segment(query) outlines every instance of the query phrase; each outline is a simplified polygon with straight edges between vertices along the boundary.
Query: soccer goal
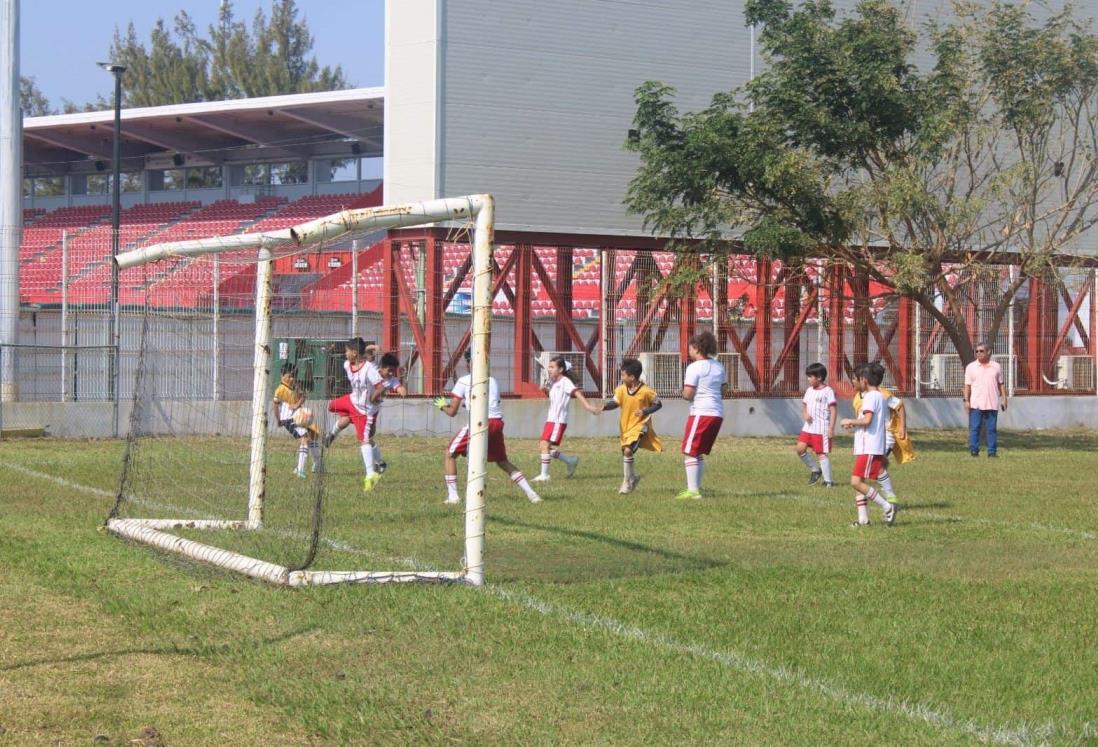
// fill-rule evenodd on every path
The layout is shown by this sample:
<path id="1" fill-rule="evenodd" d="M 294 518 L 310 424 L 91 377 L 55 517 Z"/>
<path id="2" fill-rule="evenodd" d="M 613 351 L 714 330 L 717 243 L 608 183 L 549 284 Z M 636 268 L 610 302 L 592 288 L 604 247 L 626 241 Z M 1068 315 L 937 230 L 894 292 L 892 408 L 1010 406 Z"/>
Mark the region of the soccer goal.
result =
<path id="1" fill-rule="evenodd" d="M 276 584 L 298 587 L 331 584 L 427 582 L 457 582 L 482 586 L 487 455 L 488 391 L 494 207 L 492 195 L 475 195 L 403 205 L 346 210 L 285 229 L 159 243 L 119 254 L 116 259 L 120 271 L 132 271 L 123 287 L 150 296 L 168 276 L 214 278 L 213 293 L 227 293 L 235 286 L 216 275 L 237 263 L 238 287 L 254 292 L 254 341 L 249 365 L 242 349 L 233 356 L 222 350 L 188 364 L 177 345 L 163 342 L 169 333 L 204 338 L 193 322 L 195 301 L 182 293 L 171 313 L 161 298 L 155 314 L 134 312 L 122 321 L 125 331 L 141 340 L 139 354 L 122 362 L 133 392 L 119 490 L 104 527 L 116 536 L 172 554 Z M 472 293 L 470 432 L 462 556 L 458 570 L 415 569 L 357 570 L 353 568 L 395 562 L 400 547 L 373 549 L 325 538 L 322 527 L 361 511 L 362 495 L 330 494 L 327 465 L 314 455 L 313 471 L 303 470 L 306 446 L 302 445 L 296 476 L 277 459 L 289 459 L 289 449 L 272 450 L 272 394 L 279 382 L 272 330 L 277 299 L 271 294 L 274 261 L 369 232 L 440 223 L 463 224 L 471 229 Z M 250 408 L 243 393 L 232 403 L 219 398 L 217 378 L 251 365 Z M 193 371 L 197 388 L 213 380 L 211 397 L 164 390 L 169 362 L 173 371 Z M 250 320 L 243 313 L 231 318 L 223 314 L 213 317 L 213 340 L 225 337 L 216 325 L 236 324 L 249 342 L 252 334 L 242 325 Z M 322 413 L 322 396 L 310 394 L 304 413 Z M 400 526 L 399 503 L 390 499 L 391 517 L 378 518 Z M 351 569 L 324 568 L 325 561 L 350 564 Z M 218 310 L 234 306 L 223 297 L 216 300 Z M 250 311 L 253 298 L 238 305 Z M 347 339 L 333 331 L 328 337 Z"/>

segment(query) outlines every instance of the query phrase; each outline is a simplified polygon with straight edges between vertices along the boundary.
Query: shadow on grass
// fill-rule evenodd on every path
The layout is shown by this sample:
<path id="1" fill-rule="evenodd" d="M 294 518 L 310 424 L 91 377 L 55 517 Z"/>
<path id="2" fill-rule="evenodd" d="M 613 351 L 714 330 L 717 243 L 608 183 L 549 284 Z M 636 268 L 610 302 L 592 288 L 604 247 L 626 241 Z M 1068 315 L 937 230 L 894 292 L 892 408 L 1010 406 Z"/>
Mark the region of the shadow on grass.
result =
<path id="1" fill-rule="evenodd" d="M 667 560 L 685 562 L 690 570 L 719 568 L 729 566 L 727 562 L 687 555 L 633 541 L 625 540 L 589 530 L 572 529 L 558 526 L 547 525 L 499 517 L 490 517 L 490 522 L 512 527 L 522 528 L 569 537 L 583 539 L 631 551 L 651 554 Z"/>
<path id="2" fill-rule="evenodd" d="M 11 671 L 40 666 L 93 661 L 120 656 L 141 655 L 189 656 L 200 657 L 229 654 L 246 649 L 257 649 L 286 642 L 318 630 L 314 626 L 291 631 L 269 638 L 257 640 L 247 640 L 231 644 L 203 645 L 184 647 L 171 645 L 158 647 L 129 648 L 106 651 L 91 652 L 56 658 L 31 659 L 0 666 L 0 671 Z"/>
<path id="3" fill-rule="evenodd" d="M 1098 450 L 1098 432 L 1078 430 L 1030 431 L 1004 431 L 1000 428 L 998 435 L 998 447 L 1000 451 L 1008 451 L 1064 450 L 1094 452 Z M 970 459 L 968 452 L 968 431 L 960 429 L 953 430 L 913 431 L 913 438 L 917 451 L 953 453 Z M 981 439 L 981 458 L 986 459 L 985 452 L 984 439 Z"/>

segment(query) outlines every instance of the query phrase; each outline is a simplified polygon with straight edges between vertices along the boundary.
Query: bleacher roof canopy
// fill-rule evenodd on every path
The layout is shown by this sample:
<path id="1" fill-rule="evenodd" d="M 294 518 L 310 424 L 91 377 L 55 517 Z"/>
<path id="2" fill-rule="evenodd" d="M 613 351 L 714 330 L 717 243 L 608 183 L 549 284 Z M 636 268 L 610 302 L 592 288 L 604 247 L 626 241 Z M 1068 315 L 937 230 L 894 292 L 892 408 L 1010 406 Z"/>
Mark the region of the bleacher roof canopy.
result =
<path id="1" fill-rule="evenodd" d="M 297 160 L 320 156 L 383 155 L 384 88 L 377 87 L 235 100 L 125 109 L 121 113 L 121 147 L 124 169 L 166 168 L 279 159 Z M 26 118 L 23 124 L 23 158 L 27 175 L 64 174 L 91 161 L 112 162 L 114 110 Z"/>

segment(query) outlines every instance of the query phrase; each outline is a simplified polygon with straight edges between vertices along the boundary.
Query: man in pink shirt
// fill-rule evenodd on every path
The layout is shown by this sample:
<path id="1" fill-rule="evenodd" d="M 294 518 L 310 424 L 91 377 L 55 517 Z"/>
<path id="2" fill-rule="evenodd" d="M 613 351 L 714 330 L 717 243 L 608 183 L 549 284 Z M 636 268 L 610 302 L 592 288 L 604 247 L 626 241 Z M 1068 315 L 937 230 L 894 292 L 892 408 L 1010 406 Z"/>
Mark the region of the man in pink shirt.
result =
<path id="1" fill-rule="evenodd" d="M 990 346 L 985 342 L 981 342 L 976 345 L 976 360 L 968 364 L 965 370 L 964 389 L 964 406 L 969 416 L 969 448 L 971 456 L 975 457 L 979 456 L 980 428 L 986 424 L 988 458 L 997 458 L 997 416 L 1000 409 L 1005 412 L 1007 408 L 1007 399 L 1000 364 L 990 359 Z"/>

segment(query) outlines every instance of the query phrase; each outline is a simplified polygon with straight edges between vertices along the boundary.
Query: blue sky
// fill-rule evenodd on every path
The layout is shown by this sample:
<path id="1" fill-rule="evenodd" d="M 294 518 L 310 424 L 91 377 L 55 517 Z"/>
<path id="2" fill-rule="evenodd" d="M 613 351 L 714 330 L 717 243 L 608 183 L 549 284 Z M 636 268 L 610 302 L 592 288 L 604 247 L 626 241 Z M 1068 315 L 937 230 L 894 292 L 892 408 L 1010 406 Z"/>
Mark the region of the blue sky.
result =
<path id="1" fill-rule="evenodd" d="M 116 26 L 122 29 L 132 20 L 140 38 L 146 41 L 158 16 L 170 22 L 180 8 L 185 7 L 201 30 L 216 21 L 220 0 L 176 0 L 169 2 L 142 0 L 110 0 L 95 2 L 84 0 L 20 0 L 21 46 L 21 75 L 35 77 L 39 87 L 55 108 L 60 108 L 62 97 L 80 103 L 95 99 L 97 94 L 109 94 L 112 88 L 109 74 L 98 68 L 95 62 L 106 59 Z M 384 85 L 384 0 L 298 0 L 299 11 L 306 19 L 314 37 L 314 53 L 321 65 L 342 65 L 346 75 L 354 85 L 363 87 Z M 257 7 L 263 7 L 269 16 L 270 0 L 234 0 L 234 16 L 250 21 Z"/>

